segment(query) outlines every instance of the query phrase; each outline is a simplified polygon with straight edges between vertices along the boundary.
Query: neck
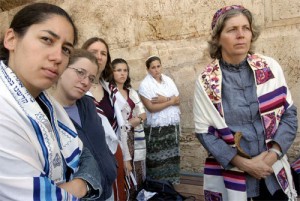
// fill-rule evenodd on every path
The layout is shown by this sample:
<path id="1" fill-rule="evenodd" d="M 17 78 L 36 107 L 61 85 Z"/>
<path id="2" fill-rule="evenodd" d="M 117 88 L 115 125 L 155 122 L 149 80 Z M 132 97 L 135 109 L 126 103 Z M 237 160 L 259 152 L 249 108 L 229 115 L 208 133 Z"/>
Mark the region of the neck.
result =
<path id="1" fill-rule="evenodd" d="M 247 55 L 243 55 L 232 57 L 228 57 L 224 55 L 224 57 L 222 54 L 222 58 L 226 63 L 233 64 L 233 65 L 240 64 L 245 59 Z"/>
<path id="2" fill-rule="evenodd" d="M 64 94 L 65 93 L 61 93 L 59 89 L 55 89 L 55 90 L 52 94 L 55 99 L 64 107 L 71 106 L 75 104 L 76 102 L 76 100 L 71 100 L 67 98 Z"/>
<path id="3" fill-rule="evenodd" d="M 119 91 L 124 90 L 124 84 L 117 84 L 117 87 Z"/>
<path id="4" fill-rule="evenodd" d="M 162 75 L 161 75 L 158 77 L 154 78 L 157 82 L 161 83 L 162 79 Z"/>

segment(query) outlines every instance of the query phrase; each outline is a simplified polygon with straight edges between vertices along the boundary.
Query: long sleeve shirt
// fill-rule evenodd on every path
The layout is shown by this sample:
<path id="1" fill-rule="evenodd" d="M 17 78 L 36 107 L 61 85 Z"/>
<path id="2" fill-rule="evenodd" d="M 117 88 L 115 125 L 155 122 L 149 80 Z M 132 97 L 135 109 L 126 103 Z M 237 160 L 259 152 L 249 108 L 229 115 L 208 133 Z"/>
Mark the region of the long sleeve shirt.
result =
<path id="1" fill-rule="evenodd" d="M 238 131 L 242 132 L 243 136 L 240 143 L 243 150 L 251 156 L 255 156 L 266 150 L 265 138 L 263 124 L 260 116 L 255 83 L 253 72 L 246 60 L 238 65 L 231 65 L 221 61 L 220 62 L 223 80 L 222 81 L 222 100 L 225 122 L 232 131 L 234 133 Z M 216 159 L 226 170 L 233 166 L 229 163 L 237 153 L 236 149 L 231 147 L 222 140 L 209 133 L 204 133 L 196 135 L 202 144 Z M 291 145 L 296 135 L 297 127 L 297 116 L 296 107 L 293 105 L 288 108 L 282 116 L 280 124 L 273 140 L 279 144 L 282 150 L 283 154 L 285 154 Z M 259 195 L 259 181 L 247 174 L 246 178 L 247 192 L 248 197 L 254 197 Z M 273 174 L 265 179 L 266 184 L 271 194 L 280 189 L 280 187 Z"/>

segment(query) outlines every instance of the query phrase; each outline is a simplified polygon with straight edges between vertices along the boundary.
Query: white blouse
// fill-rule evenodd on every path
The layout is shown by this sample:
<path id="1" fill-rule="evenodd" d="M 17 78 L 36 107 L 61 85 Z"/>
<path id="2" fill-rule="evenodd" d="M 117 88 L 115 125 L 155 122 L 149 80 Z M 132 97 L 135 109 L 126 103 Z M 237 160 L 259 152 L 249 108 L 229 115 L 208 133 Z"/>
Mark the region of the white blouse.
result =
<path id="1" fill-rule="evenodd" d="M 175 84 L 171 78 L 163 74 L 162 75 L 162 82 L 160 83 L 155 80 L 150 74 L 148 74 L 141 83 L 139 89 L 139 94 L 144 97 L 150 100 L 154 97 L 156 97 L 158 94 L 166 97 L 177 96 L 179 95 L 179 92 Z M 180 123 L 180 111 L 179 106 L 170 106 L 158 112 L 152 113 L 151 114 L 148 110 L 146 111 L 147 117 L 147 125 L 149 125 L 152 127 L 175 125 Z"/>

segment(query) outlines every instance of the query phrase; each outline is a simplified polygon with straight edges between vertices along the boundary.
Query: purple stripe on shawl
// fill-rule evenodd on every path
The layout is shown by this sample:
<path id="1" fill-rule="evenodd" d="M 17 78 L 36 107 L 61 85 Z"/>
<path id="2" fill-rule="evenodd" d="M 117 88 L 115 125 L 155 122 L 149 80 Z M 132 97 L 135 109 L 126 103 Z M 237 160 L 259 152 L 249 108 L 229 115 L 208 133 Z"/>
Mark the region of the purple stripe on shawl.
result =
<path id="1" fill-rule="evenodd" d="M 234 138 L 231 131 L 228 127 L 221 129 L 217 129 L 211 126 L 208 128 L 208 132 L 217 136 L 221 138 L 228 144 L 234 144 Z"/>
<path id="2" fill-rule="evenodd" d="M 228 189 L 239 191 L 244 192 L 246 191 L 246 184 L 241 184 L 235 183 L 225 180 L 224 181 L 225 187 Z"/>
<path id="3" fill-rule="evenodd" d="M 300 158 L 298 159 L 294 162 L 291 164 L 292 169 L 299 174 L 300 172 Z"/>
<path id="4" fill-rule="evenodd" d="M 239 172 L 228 170 L 223 172 L 224 179 L 224 183 L 226 188 L 238 191 L 246 191 L 246 178 L 244 173 L 243 172 Z"/>
<path id="5" fill-rule="evenodd" d="M 286 101 L 287 89 L 285 86 L 283 86 L 273 91 L 258 97 L 258 99 L 260 106 L 260 112 L 263 113 L 269 111 L 270 111 L 283 105 L 285 110 L 289 105 Z"/>
<path id="6" fill-rule="evenodd" d="M 222 172 L 223 170 L 221 166 L 217 161 L 215 158 L 206 158 L 204 170 L 204 174 L 211 175 L 213 175 L 222 176 Z"/>
<path id="7" fill-rule="evenodd" d="M 222 169 L 218 169 L 217 167 L 217 169 L 209 168 L 205 167 L 204 170 L 204 174 L 209 175 L 222 176 Z"/>

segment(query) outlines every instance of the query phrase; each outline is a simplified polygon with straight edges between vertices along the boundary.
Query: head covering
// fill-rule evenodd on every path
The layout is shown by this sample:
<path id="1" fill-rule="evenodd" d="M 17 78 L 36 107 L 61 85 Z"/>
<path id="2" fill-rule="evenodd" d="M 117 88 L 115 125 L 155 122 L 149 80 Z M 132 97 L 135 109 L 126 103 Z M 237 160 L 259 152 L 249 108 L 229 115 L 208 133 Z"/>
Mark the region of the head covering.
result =
<path id="1" fill-rule="evenodd" d="M 236 9 L 239 10 L 246 9 L 242 6 L 240 5 L 232 5 L 230 6 L 226 6 L 220 9 L 214 14 L 213 19 L 211 25 L 212 30 L 213 30 L 220 16 L 229 11 L 232 10 Z"/>

